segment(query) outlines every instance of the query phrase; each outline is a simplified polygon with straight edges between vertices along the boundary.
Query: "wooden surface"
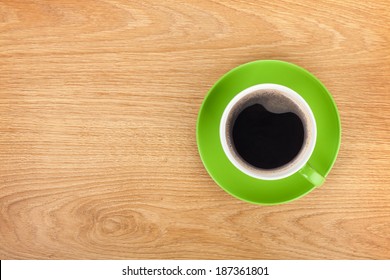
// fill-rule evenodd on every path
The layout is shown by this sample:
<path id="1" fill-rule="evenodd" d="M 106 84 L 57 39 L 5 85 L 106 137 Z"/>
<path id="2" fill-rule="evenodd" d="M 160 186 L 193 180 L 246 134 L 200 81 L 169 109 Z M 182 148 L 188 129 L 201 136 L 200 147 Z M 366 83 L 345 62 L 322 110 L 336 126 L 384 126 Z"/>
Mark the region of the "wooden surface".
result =
<path id="1" fill-rule="evenodd" d="M 30 1 L 0 0 L 0 259 L 230 259 L 390 259 L 390 78 L 390 1 L 309 1 L 196 1 L 134 1 L 116 0 L 94 1 Z M 340 111 L 343 131 L 339 157 L 325 184 L 305 197 L 289 204 L 269 207 L 258 206 L 239 201 L 221 190 L 207 174 L 198 155 L 195 137 L 195 127 L 198 110 L 207 91 L 220 76 L 235 66 L 257 59 L 282 59 L 301 65 L 316 75 L 332 93 Z"/>

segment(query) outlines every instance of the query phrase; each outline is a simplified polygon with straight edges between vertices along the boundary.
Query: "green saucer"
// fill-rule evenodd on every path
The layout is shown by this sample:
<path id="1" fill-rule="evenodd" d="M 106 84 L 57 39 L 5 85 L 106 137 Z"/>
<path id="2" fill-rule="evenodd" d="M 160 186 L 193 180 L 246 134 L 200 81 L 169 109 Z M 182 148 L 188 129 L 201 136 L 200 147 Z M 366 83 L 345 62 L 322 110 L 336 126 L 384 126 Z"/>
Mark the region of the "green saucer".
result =
<path id="1" fill-rule="evenodd" d="M 236 168 L 228 159 L 224 152 L 220 141 L 219 130 L 220 121 L 225 108 L 235 95 L 247 88 L 257 84 L 268 83 L 280 84 L 292 89 L 301 95 L 306 101 L 313 111 L 317 127 L 317 140 L 316 145 L 308 163 L 324 177 L 328 175 L 336 159 L 341 141 L 341 128 L 339 115 L 334 101 L 331 95 L 319 80 L 306 70 L 290 63 L 272 60 L 263 60 L 244 64 L 230 71 L 220 78 L 210 90 L 204 100 L 198 115 L 197 126 L 197 142 L 200 155 L 204 165 L 210 175 L 219 186 L 227 192 L 240 199 L 249 202 L 259 204 L 281 204 L 299 198 L 316 188 L 298 172 L 286 178 L 275 180 L 263 180 L 254 178 L 245 174 Z"/>

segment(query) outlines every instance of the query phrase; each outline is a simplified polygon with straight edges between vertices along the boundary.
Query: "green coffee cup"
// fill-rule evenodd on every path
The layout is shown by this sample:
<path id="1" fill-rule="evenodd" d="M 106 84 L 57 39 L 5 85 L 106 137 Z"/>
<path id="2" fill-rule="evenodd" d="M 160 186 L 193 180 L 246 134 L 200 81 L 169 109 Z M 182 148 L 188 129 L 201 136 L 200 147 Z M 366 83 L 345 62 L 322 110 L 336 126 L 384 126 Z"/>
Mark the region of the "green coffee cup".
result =
<path id="1" fill-rule="evenodd" d="M 276 204 L 288 202 L 304 195 L 322 184 L 335 162 L 340 145 L 341 129 L 339 115 L 335 104 L 330 94 L 318 79 L 307 71 L 293 64 L 281 61 L 265 60 L 251 62 L 240 66 L 232 70 L 219 79 L 206 96 L 199 112 L 197 127 L 197 142 L 200 155 L 205 167 L 210 175 L 219 186 L 232 195 L 245 201 L 260 204 Z M 232 131 L 236 125 L 235 120 L 242 110 L 256 103 L 260 103 L 279 117 L 289 111 L 297 114 L 302 122 L 303 131 L 302 146 L 290 160 L 280 166 L 269 168 L 260 168 L 247 161 L 235 145 L 240 137 L 234 138 L 237 133 Z M 256 145 L 264 148 L 257 138 L 250 142 L 257 141 Z M 274 121 L 264 126 L 276 125 Z M 285 139 L 284 144 L 288 144 L 289 139 Z M 274 155 L 281 155 L 280 151 Z"/>

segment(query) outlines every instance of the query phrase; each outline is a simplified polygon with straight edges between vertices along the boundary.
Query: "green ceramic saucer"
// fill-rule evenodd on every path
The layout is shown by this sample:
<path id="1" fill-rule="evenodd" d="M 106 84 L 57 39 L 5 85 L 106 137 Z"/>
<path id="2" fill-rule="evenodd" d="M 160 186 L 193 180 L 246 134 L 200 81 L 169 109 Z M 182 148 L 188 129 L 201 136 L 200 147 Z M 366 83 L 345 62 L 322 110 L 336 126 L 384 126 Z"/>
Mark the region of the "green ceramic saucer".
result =
<path id="1" fill-rule="evenodd" d="M 204 165 L 210 175 L 219 186 L 232 195 L 244 201 L 260 204 L 281 204 L 299 198 L 316 188 L 298 172 L 286 178 L 275 180 L 263 180 L 254 178 L 245 174 L 236 168 L 227 158 L 220 143 L 219 128 L 221 117 L 225 108 L 234 96 L 243 90 L 256 84 L 271 83 L 283 85 L 292 89 L 301 95 L 306 101 L 313 111 L 317 126 L 317 140 L 316 145 L 308 163 L 324 177 L 329 173 L 336 159 L 340 145 L 341 137 L 341 128 L 339 115 L 334 101 L 330 94 L 318 79 L 304 69 L 287 62 L 271 60 L 249 62 L 232 70 L 219 79 L 207 94 L 199 112 L 197 124 L 197 142 L 200 155 Z"/>

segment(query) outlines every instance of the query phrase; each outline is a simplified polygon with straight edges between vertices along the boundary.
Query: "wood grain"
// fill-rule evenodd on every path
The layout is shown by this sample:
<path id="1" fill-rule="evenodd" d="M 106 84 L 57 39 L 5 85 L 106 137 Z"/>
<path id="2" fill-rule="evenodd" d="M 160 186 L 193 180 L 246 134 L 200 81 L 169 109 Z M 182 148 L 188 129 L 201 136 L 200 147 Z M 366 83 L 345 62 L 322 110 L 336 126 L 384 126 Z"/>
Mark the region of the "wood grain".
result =
<path id="1" fill-rule="evenodd" d="M 0 259 L 7 259 L 346 259 L 390 259 L 390 40 L 390 2 L 346 0 L 320 1 L 182 1 L 68 0 L 54 1 L 0 0 Z M 233 198 L 220 189 L 208 175 L 199 158 L 195 138 L 195 127 L 198 110 L 207 91 L 222 74 L 239 64 L 258 59 L 282 59 L 303 66 L 320 78 L 332 93 L 340 111 L 343 130 L 341 150 L 337 161 L 325 184 L 305 197 L 286 205 L 267 207 L 252 205 Z"/>

